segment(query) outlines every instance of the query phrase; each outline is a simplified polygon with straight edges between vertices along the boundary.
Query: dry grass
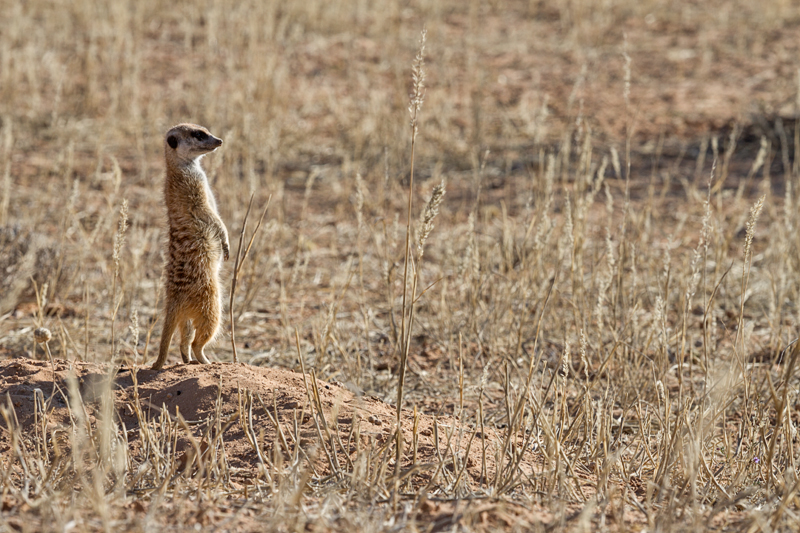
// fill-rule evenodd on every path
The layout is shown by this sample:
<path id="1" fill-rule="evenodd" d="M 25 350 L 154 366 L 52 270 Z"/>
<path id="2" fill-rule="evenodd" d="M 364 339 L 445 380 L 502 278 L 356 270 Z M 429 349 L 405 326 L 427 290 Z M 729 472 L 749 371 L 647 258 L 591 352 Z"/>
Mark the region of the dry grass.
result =
<path id="1" fill-rule="evenodd" d="M 247 422 L 255 401 L 243 391 L 232 420 L 220 406 L 201 431 L 176 416 L 151 417 L 134 401 L 140 445 L 131 448 L 106 389 L 90 403 L 71 379 L 60 397 L 69 398 L 69 424 L 49 422 L 55 390 L 35 392 L 36 427 L 19 427 L 12 402 L 3 401 L 0 530 L 150 530 L 165 526 L 227 530 L 443 529 L 634 530 L 794 530 L 800 527 L 797 346 L 784 350 L 797 335 L 800 264 L 796 236 L 800 221 L 800 9 L 793 3 L 613 1 L 503 2 L 226 2 L 189 3 L 9 1 L 0 11 L 0 355 L 144 365 L 158 336 L 163 229 L 161 133 L 185 119 L 208 126 L 226 145 L 203 161 L 231 236 L 240 233 L 251 194 L 256 214 L 271 195 L 270 210 L 237 274 L 234 311 L 238 357 L 243 363 L 308 371 L 304 391 L 328 474 L 315 472 L 296 425 L 282 436 L 288 462 L 264 455 L 257 426 Z M 410 434 L 347 455 L 319 397 L 317 376 L 393 404 Z M 440 454 L 425 473 L 417 458 L 417 426 L 421 415 L 456 416 Z M 233 423 L 241 426 L 259 462 L 247 484 L 230 477 L 221 441 Z M 411 71 L 421 28 L 427 28 L 425 98 L 409 134 Z M 177 438 L 189 439 L 201 460 L 193 471 L 174 457 Z M 497 467 L 474 477 L 468 471 L 470 448 Z M 442 181 L 448 188 L 435 219 L 424 207 Z M 214 347 L 217 361 L 232 360 L 231 344 L 223 339 Z M 50 342 L 34 345 L 35 328 L 52 330 Z"/>

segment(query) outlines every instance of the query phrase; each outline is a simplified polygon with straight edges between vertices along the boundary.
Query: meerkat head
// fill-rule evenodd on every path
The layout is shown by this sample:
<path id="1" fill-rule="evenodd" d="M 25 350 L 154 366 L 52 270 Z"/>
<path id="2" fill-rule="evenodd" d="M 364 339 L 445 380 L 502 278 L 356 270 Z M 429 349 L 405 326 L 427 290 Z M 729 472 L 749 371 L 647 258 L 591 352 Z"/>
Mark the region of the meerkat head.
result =
<path id="1" fill-rule="evenodd" d="M 176 161 L 191 162 L 214 150 L 223 144 L 222 139 L 215 137 L 204 127 L 197 125 L 184 123 L 173 127 L 167 132 L 165 140 L 165 148 L 167 159 Z"/>

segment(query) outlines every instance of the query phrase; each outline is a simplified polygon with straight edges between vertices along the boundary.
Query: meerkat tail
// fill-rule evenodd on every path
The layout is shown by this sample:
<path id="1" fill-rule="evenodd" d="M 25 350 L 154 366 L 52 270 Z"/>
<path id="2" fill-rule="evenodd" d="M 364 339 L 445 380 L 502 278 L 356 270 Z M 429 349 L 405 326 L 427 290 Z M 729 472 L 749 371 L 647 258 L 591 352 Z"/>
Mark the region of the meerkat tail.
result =
<path id="1" fill-rule="evenodd" d="M 159 354 L 158 358 L 151 368 L 153 370 L 158 370 L 162 368 L 167 358 L 170 344 L 177 325 L 177 321 L 175 315 L 168 309 L 164 322 L 160 343 Z"/>

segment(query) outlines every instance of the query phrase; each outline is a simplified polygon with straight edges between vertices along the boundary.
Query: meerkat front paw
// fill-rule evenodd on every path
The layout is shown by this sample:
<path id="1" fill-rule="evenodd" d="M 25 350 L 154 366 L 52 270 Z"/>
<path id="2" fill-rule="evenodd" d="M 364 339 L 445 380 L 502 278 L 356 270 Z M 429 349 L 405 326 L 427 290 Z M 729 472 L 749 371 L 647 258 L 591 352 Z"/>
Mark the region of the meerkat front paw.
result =
<path id="1" fill-rule="evenodd" d="M 223 255 L 224 260 L 226 261 L 229 259 L 230 251 L 229 239 L 227 230 L 224 224 L 220 219 L 216 228 L 217 232 L 216 235 L 219 240 Z"/>

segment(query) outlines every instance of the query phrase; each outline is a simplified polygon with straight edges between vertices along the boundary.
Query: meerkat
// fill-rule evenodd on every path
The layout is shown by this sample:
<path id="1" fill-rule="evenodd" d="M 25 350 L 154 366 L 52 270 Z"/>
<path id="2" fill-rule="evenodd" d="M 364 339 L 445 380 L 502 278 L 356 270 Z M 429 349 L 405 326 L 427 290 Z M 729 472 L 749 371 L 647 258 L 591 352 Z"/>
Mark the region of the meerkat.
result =
<path id="1" fill-rule="evenodd" d="M 190 346 L 196 360 L 201 363 L 209 363 L 203 349 L 215 336 L 220 324 L 222 307 L 219 274 L 222 260 L 229 259 L 229 240 L 227 230 L 219 214 L 207 177 L 200 164 L 201 158 L 223 144 L 222 139 L 213 136 L 206 128 L 191 124 L 179 124 L 168 131 L 165 137 L 165 152 L 166 170 L 164 194 L 169 226 L 169 242 L 165 273 L 165 315 L 158 358 L 152 366 L 153 371 L 160 369 L 166 361 L 172 337 L 177 327 L 181 334 L 180 351 L 184 364 L 191 361 Z"/>

